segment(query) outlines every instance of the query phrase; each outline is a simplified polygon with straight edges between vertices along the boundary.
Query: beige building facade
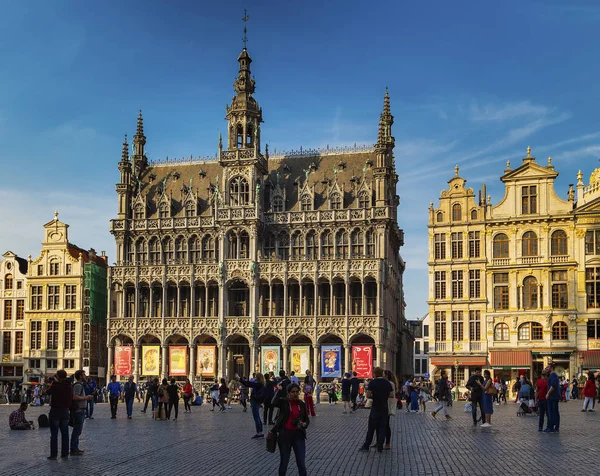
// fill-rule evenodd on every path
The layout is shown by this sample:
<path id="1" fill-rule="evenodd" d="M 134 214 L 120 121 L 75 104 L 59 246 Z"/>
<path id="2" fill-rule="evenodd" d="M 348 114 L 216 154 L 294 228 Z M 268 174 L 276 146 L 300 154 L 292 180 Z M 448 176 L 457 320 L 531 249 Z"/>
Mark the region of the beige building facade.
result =
<path id="1" fill-rule="evenodd" d="M 540 165 L 527 149 L 527 155 L 516 169 L 512 169 L 509 162 L 500 178 L 505 186 L 504 198 L 493 206 L 484 185 L 477 195 L 459 175 L 458 166 L 447 190 L 442 191 L 438 207 L 431 204 L 429 214 L 429 261 L 430 293 L 429 306 L 432 319 L 431 362 L 437 372 L 445 367 L 459 385 L 464 385 L 472 368 L 492 368 L 495 376 L 505 381 L 513 381 L 521 374 L 537 377 L 549 360 L 557 364 L 559 373 L 572 377 L 585 369 L 600 366 L 600 361 L 593 350 L 600 347 L 597 343 L 596 322 L 596 261 L 600 256 L 595 247 L 596 228 L 600 229 L 600 215 L 595 211 L 599 198 L 596 171 L 592 176 L 590 186 L 584 187 L 581 171 L 578 176 L 577 199 L 572 185 L 565 201 L 556 194 L 554 183 L 558 174 L 549 157 L 546 165 Z"/>
<path id="2" fill-rule="evenodd" d="M 238 58 L 239 70 L 233 100 L 226 110 L 227 136 L 219 140 L 217 158 L 172 160 L 150 164 L 145 155 L 146 138 L 140 113 L 131 156 L 125 141 L 120 164 L 121 180 L 117 185 L 118 217 L 110 222 L 116 242 L 117 262 L 109 274 L 111 308 L 108 327 L 109 373 L 122 365 L 137 378 L 150 375 L 202 378 L 218 376 L 251 375 L 254 371 L 311 369 L 319 377 L 331 376 L 330 369 L 323 367 L 324 357 L 339 373 L 355 367 L 354 347 L 371 347 L 370 362 L 401 373 L 403 362 L 411 362 L 411 345 L 406 328 L 402 280 L 404 265 L 400 252 L 404 235 L 397 222 L 398 203 L 389 94 L 385 96 L 377 143 L 372 147 L 297 151 L 272 155 L 261 141 L 262 110 L 254 97 L 255 82 L 250 73 L 251 58 L 245 47 Z"/>

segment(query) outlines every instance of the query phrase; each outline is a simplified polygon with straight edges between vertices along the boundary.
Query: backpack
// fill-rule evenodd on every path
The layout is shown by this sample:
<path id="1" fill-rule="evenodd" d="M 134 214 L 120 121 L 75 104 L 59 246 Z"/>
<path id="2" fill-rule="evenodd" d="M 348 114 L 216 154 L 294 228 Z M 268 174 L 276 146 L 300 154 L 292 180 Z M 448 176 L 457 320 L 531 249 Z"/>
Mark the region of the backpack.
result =
<path id="1" fill-rule="evenodd" d="M 45 414 L 40 414 L 38 418 L 38 427 L 40 428 L 49 427 L 49 419 L 47 415 Z"/>

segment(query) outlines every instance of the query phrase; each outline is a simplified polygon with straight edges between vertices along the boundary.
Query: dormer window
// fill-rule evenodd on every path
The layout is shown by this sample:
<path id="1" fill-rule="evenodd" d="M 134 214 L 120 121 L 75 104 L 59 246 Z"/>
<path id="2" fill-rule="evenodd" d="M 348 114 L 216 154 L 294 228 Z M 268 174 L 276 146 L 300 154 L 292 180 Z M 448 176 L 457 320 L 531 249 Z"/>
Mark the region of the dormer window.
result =
<path id="1" fill-rule="evenodd" d="M 462 219 L 462 209 L 460 204 L 457 203 L 452 206 L 452 221 L 461 221 Z"/>
<path id="2" fill-rule="evenodd" d="M 284 210 L 284 201 L 282 197 L 275 197 L 273 201 L 273 212 L 283 212 Z"/>
<path id="3" fill-rule="evenodd" d="M 367 191 L 362 191 L 364 192 L 360 192 L 358 198 L 358 202 L 359 208 L 367 208 L 369 204 L 369 197 Z"/>
<path id="4" fill-rule="evenodd" d="M 229 202 L 230 206 L 241 206 L 249 204 L 249 186 L 247 181 L 242 177 L 235 177 L 230 181 L 229 194 Z"/>
<path id="5" fill-rule="evenodd" d="M 301 196 L 301 211 L 312 211 L 312 198 L 307 194 Z"/>
<path id="6" fill-rule="evenodd" d="M 189 201 L 185 203 L 185 216 L 188 217 L 192 217 L 196 216 L 196 208 L 193 202 Z"/>
<path id="7" fill-rule="evenodd" d="M 137 204 L 134 209 L 134 219 L 139 220 L 145 219 L 144 218 L 144 208 L 142 204 Z"/>
<path id="8" fill-rule="evenodd" d="M 169 205 L 166 203 L 162 203 L 159 208 L 159 218 L 169 218 L 170 214 Z"/>
<path id="9" fill-rule="evenodd" d="M 331 209 L 341 209 L 342 202 L 341 197 L 339 193 L 332 193 L 330 197 L 330 201 Z"/>
<path id="10" fill-rule="evenodd" d="M 533 214 L 537 213 L 537 186 L 522 186 L 522 214 Z"/>

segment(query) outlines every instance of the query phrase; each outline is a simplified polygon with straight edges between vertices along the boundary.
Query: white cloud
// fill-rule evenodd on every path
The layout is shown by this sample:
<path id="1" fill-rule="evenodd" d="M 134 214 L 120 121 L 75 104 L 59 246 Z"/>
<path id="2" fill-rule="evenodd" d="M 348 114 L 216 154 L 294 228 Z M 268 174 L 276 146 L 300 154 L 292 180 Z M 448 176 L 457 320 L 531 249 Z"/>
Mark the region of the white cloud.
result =
<path id="1" fill-rule="evenodd" d="M 562 152 L 555 154 L 556 157 L 566 161 L 569 161 L 575 159 L 579 159 L 579 160 L 587 158 L 591 156 L 599 160 L 600 160 L 600 145 L 596 144 L 595 145 L 591 145 L 577 149 Z"/>
<path id="2" fill-rule="evenodd" d="M 552 113 L 552 109 L 545 106 L 533 105 L 529 100 L 516 103 L 508 103 L 501 105 L 490 104 L 480 107 L 475 101 L 471 106 L 469 110 L 471 121 L 478 122 L 499 121 L 498 122 L 510 120 L 522 117 L 538 116 L 546 116 Z"/>

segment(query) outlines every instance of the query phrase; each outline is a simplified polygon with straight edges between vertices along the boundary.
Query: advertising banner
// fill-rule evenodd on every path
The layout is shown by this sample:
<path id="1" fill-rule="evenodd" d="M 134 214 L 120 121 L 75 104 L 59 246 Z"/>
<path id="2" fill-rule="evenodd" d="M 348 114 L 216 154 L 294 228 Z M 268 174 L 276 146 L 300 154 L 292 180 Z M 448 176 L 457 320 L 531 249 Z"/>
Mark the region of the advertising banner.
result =
<path id="1" fill-rule="evenodd" d="M 118 376 L 128 376 L 132 375 L 132 346 L 115 346 L 114 363 L 114 374 Z"/>
<path id="2" fill-rule="evenodd" d="M 332 346 L 321 346 L 321 358 L 322 368 L 321 377 L 341 377 L 341 346 L 337 345 Z"/>
<path id="3" fill-rule="evenodd" d="M 216 346 L 197 346 L 196 375 L 209 376 L 216 376 Z"/>
<path id="4" fill-rule="evenodd" d="M 357 378 L 372 378 L 373 362 L 373 345 L 366 345 L 364 346 L 352 346 L 352 370 L 357 372 Z"/>
<path id="5" fill-rule="evenodd" d="M 268 372 L 274 372 L 275 375 L 278 375 L 280 368 L 280 346 L 262 346 L 261 351 L 261 368 L 263 375 Z"/>
<path id="6" fill-rule="evenodd" d="M 305 371 L 310 368 L 310 346 L 291 346 L 291 371 L 294 371 L 297 377 L 306 377 Z"/>
<path id="7" fill-rule="evenodd" d="M 169 376 L 187 376 L 187 346 L 169 346 Z"/>
<path id="8" fill-rule="evenodd" d="M 142 346 L 142 376 L 160 376 L 160 345 L 148 345 L 146 346 Z"/>

